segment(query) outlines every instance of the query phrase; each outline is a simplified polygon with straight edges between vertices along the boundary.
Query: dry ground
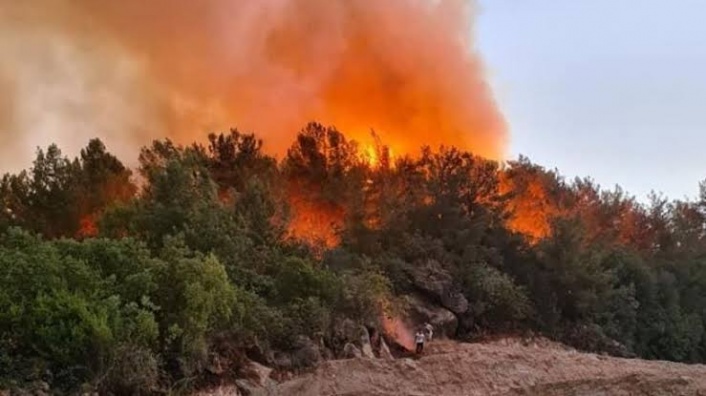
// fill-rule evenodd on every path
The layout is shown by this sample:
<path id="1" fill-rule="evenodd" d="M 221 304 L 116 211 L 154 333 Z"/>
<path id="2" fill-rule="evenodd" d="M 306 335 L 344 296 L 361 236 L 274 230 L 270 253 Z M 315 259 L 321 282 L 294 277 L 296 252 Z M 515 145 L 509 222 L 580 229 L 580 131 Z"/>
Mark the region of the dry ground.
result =
<path id="1" fill-rule="evenodd" d="M 278 385 L 278 394 L 286 395 L 511 395 L 706 395 L 706 366 L 614 358 L 599 355 L 580 353 L 559 344 L 543 341 L 523 342 L 519 340 L 502 340 L 484 344 L 462 344 L 451 342 L 432 343 L 426 355 L 418 359 L 399 359 L 392 361 L 362 359 L 331 361 L 322 364 L 315 372 Z"/>

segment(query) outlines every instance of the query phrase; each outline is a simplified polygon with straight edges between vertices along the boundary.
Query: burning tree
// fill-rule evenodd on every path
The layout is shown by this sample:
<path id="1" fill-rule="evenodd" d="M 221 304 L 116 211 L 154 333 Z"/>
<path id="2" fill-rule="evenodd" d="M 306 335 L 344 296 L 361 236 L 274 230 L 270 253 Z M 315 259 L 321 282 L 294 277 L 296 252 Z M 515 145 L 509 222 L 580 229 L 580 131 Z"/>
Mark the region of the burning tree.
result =
<path id="1" fill-rule="evenodd" d="M 0 265 L 0 308 L 0 330 L 0 361 L 9 361 L 20 371 L 0 374 L 0 379 L 30 376 L 38 358 L 50 368 L 85 363 L 90 355 L 89 370 L 74 375 L 81 381 L 110 377 L 112 390 L 130 385 L 120 379 L 139 374 L 127 369 L 144 363 L 139 387 L 148 387 L 157 380 L 171 382 L 188 377 L 205 378 L 209 355 L 273 350 L 290 357 L 291 369 L 314 363 L 310 356 L 340 356 L 358 331 L 349 332 L 351 325 L 379 329 L 403 347 L 415 317 L 433 321 L 441 335 L 465 340 L 488 334 L 535 330 L 585 349 L 686 361 L 703 361 L 699 346 L 705 342 L 702 306 L 706 296 L 702 257 L 704 250 L 704 202 L 670 202 L 660 199 L 643 206 L 620 190 L 605 191 L 586 178 L 568 182 L 523 158 L 506 166 L 453 147 L 423 148 L 418 155 L 381 156 L 375 164 L 337 129 L 312 122 L 303 128 L 284 159 L 279 161 L 263 152 L 264 141 L 236 130 L 209 136 L 207 145 L 182 146 L 169 140 L 159 140 L 140 151 L 140 190 L 131 181 L 131 173 L 97 141 L 91 141 L 75 160 L 64 157 L 55 145 L 39 152 L 31 170 L 3 177 L 0 187 Z M 65 330 L 84 337 L 39 356 L 24 347 L 30 340 L 48 345 Z M 48 330 L 40 334 L 28 333 L 18 324 L 32 322 Z M 108 376 L 107 368 L 119 366 L 126 375 Z M 14 228 L 18 226 L 44 235 L 44 240 Z M 69 389 L 77 385 L 62 377 L 56 381 Z M 316 345 L 319 355 L 296 352 Z"/>

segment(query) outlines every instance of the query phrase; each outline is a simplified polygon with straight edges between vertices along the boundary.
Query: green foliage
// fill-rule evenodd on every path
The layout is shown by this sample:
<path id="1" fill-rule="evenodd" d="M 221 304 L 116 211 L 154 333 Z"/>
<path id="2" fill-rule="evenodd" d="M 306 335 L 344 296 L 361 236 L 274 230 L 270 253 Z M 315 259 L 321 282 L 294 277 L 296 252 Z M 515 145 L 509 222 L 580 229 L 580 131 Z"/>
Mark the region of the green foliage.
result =
<path id="1" fill-rule="evenodd" d="M 380 303 L 383 301 L 389 301 L 393 299 L 390 282 L 389 280 L 381 271 L 373 269 L 358 270 L 346 271 L 342 276 L 342 282 L 345 286 L 342 291 L 343 293 L 340 305 L 340 312 L 344 313 L 350 317 L 363 319 L 361 320 L 365 322 L 373 322 L 379 314 Z"/>
<path id="2" fill-rule="evenodd" d="M 556 223 L 552 231 L 553 237 L 541 243 L 538 247 L 538 252 L 541 268 L 545 272 L 551 291 L 556 297 L 556 310 L 561 317 L 567 320 L 575 322 L 594 319 L 601 309 L 611 289 L 612 271 L 603 266 L 603 253 L 599 246 L 592 246 L 585 243 L 583 231 L 580 224 L 574 221 L 565 221 L 561 220 Z"/>
<path id="3" fill-rule="evenodd" d="M 532 312 L 531 304 L 523 288 L 519 286 L 506 274 L 492 267 L 482 264 L 471 265 L 465 276 L 464 283 L 468 289 L 467 294 L 471 302 L 470 314 L 479 325 L 485 328 L 495 328 L 499 330 L 503 328 L 515 327 L 528 318 Z"/>
<path id="4" fill-rule="evenodd" d="M 205 377 L 213 356 L 224 349 L 259 350 L 296 351 L 309 338 L 323 341 L 335 351 L 342 349 L 340 322 L 371 325 L 407 295 L 423 296 L 428 304 L 446 307 L 458 317 L 458 336 L 532 329 L 584 349 L 674 361 L 706 362 L 706 183 L 699 201 L 670 201 L 656 196 L 644 206 L 618 188 L 606 192 L 588 178 L 569 182 L 522 157 L 506 167 L 455 148 L 423 149 L 419 157 L 398 157 L 393 165 L 387 149 L 378 141 L 378 164 L 366 163 L 356 144 L 334 128 L 311 122 L 299 134 L 281 163 L 263 153 L 261 140 L 233 129 L 225 134 L 210 134 L 206 145 L 179 146 L 169 140 L 157 141 L 142 150 L 139 158 L 140 190 L 132 183 L 132 173 L 97 140 L 91 140 L 76 159 L 67 159 L 55 145 L 39 151 L 31 169 L 0 179 L 0 385 L 43 380 L 70 392 L 85 386 L 117 394 L 145 394 L 176 383 L 196 383 Z M 341 245 L 322 252 L 288 234 L 292 197 L 345 216 L 337 221 Z"/>
<path id="5" fill-rule="evenodd" d="M 5 175 L 0 183 L 0 201 L 4 209 L 0 214 L 0 229 L 15 225 L 37 232 L 49 237 L 82 237 L 94 235 L 95 231 L 94 222 L 109 206 L 129 200 L 137 190 L 131 179 L 131 172 L 115 157 L 109 154 L 101 141 L 94 139 L 81 152 L 80 158 L 69 160 L 56 145 L 51 145 L 45 150 L 38 150 L 36 158 L 29 172 L 24 171 L 16 175 Z"/>
<path id="6" fill-rule="evenodd" d="M 0 314 L 2 357 L 11 363 L 0 372 L 0 378 L 30 380 L 44 375 L 48 369 L 57 385 L 69 387 L 107 376 L 116 387 L 137 386 L 121 383 L 117 379 L 155 385 L 159 364 L 156 356 L 161 355 L 178 363 L 178 375 L 190 375 L 202 368 L 211 334 L 229 325 L 236 302 L 236 291 L 229 281 L 224 268 L 215 258 L 193 253 L 175 241 L 168 241 L 160 256 L 154 257 L 141 245 L 131 240 L 44 241 L 23 231 L 12 229 L 0 237 L 0 299 L 3 303 Z M 115 374 L 129 369 L 134 358 L 146 365 L 145 372 L 134 372 L 133 379 Z M 126 350 L 136 351 L 134 355 L 127 355 Z"/>
<path id="7" fill-rule="evenodd" d="M 208 336 L 215 331 L 223 329 L 229 323 L 234 305 L 236 293 L 229 281 L 224 266 L 214 257 L 191 252 L 179 240 L 167 239 L 155 271 L 155 277 L 159 286 L 159 293 L 153 298 L 160 309 L 157 316 L 161 335 L 161 342 L 168 353 L 166 357 L 178 365 L 180 374 L 189 376 L 202 371 L 206 362 L 208 350 Z"/>
<path id="8" fill-rule="evenodd" d="M 4 303 L 0 309 L 1 344 L 8 351 L 14 372 L 0 372 L 0 377 L 12 377 L 29 380 L 42 375 L 44 369 L 49 370 L 57 382 L 66 386 L 73 386 L 98 375 L 105 370 L 115 345 L 130 341 L 148 347 L 155 342 L 157 334 L 154 313 L 149 302 L 151 291 L 148 257 L 141 256 L 145 253 L 131 242 L 101 242 L 83 245 L 73 242 L 47 242 L 20 230 L 10 229 L 0 240 L 0 298 Z M 125 270 L 97 258 L 111 250 L 105 257 L 129 257 L 143 262 L 134 266 L 134 271 L 119 273 Z M 122 277 L 125 283 L 115 283 Z"/>

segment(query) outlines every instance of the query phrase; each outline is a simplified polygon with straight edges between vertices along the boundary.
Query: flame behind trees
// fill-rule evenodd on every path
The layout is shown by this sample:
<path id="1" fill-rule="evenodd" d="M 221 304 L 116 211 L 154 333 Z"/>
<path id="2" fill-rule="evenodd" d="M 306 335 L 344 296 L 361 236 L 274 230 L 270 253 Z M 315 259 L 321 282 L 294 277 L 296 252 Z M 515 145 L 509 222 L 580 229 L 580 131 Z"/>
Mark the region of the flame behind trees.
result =
<path id="1" fill-rule="evenodd" d="M 301 130 L 281 164 L 263 152 L 263 142 L 252 135 L 233 130 L 228 134 L 210 134 L 207 146 L 193 145 L 194 153 L 206 158 L 207 169 L 217 186 L 219 196 L 224 203 L 233 203 L 253 180 L 262 184 L 277 203 L 268 213 L 287 229 L 286 235 L 329 249 L 341 244 L 341 237 L 352 224 L 372 229 L 388 226 L 390 221 L 410 221 L 399 215 L 408 208 L 426 207 L 438 216 L 427 220 L 441 228 L 447 219 L 489 208 L 512 230 L 524 236 L 528 242 L 535 243 L 551 235 L 554 220 L 578 216 L 592 234 L 591 239 L 607 238 L 625 244 L 641 244 L 645 250 L 656 241 L 644 242 L 649 238 L 645 225 L 650 214 L 622 191 L 605 192 L 588 180 L 577 180 L 569 186 L 554 172 L 549 172 L 523 158 L 504 167 L 453 148 L 442 148 L 436 152 L 425 147 L 418 158 L 406 156 L 391 158 L 389 148 L 373 133 L 374 146 L 361 146 L 333 127 L 311 122 Z M 97 222 L 106 207 L 130 200 L 138 192 L 129 172 L 98 140 L 93 140 L 73 162 L 64 157 L 55 145 L 40 151 L 31 172 L 5 176 L 2 183 L 5 218 L 34 225 L 35 229 L 49 236 L 93 236 L 98 233 Z M 168 140 L 142 152 L 143 172 L 182 148 Z M 457 215 L 437 213 L 435 207 L 446 207 L 453 201 L 463 202 Z M 66 206 L 70 209 L 51 210 Z"/>
<path id="2" fill-rule="evenodd" d="M 139 192 L 130 181 L 130 172 L 97 141 L 91 141 L 81 157 L 70 161 L 54 146 L 39 152 L 32 170 L 4 177 L 0 187 L 0 227 L 20 226 L 54 239 L 63 236 L 83 238 L 98 233 L 109 255 L 116 240 L 128 236 L 147 261 L 158 263 L 165 276 L 155 295 L 162 299 L 173 288 L 171 264 L 175 263 L 195 280 L 192 264 L 203 261 L 237 294 L 236 305 L 213 304 L 213 310 L 233 310 L 235 320 L 222 325 L 268 341 L 272 347 L 290 351 L 298 335 L 323 338 L 336 354 L 344 345 L 335 344 L 336 324 L 346 318 L 377 324 L 403 345 L 409 344 L 404 309 L 381 318 L 379 306 L 409 296 L 451 311 L 456 321 L 443 326 L 446 335 L 467 339 L 480 333 L 532 329 L 545 330 L 573 346 L 596 349 L 617 347 L 614 340 L 642 356 L 678 360 L 705 360 L 698 350 L 706 335 L 702 325 L 706 286 L 702 259 L 706 251 L 706 197 L 696 202 L 671 202 L 657 198 L 649 205 L 642 205 L 620 190 L 605 191 L 587 178 L 570 182 L 524 159 L 504 166 L 457 148 L 422 149 L 418 157 L 381 155 L 374 164 L 361 155 L 359 146 L 334 128 L 312 122 L 302 130 L 281 163 L 263 153 L 263 145 L 256 136 L 235 131 L 209 136 L 207 145 L 180 146 L 169 140 L 156 141 L 141 151 L 139 172 L 142 186 Z M 154 300 L 163 305 L 152 313 L 156 319 L 166 311 L 187 328 L 200 305 L 181 312 L 167 300 Z M 17 249 L 17 230 L 0 233 L 0 249 Z M 207 334 L 221 334 L 218 320 L 197 329 L 204 342 L 215 342 Z M 57 245 L 77 253 L 85 245 L 59 240 Z M 25 294 L 32 290 L 5 284 L 3 289 Z M 146 352 L 166 357 L 158 347 L 149 345 Z M 182 351 L 195 360 L 199 354 Z M 17 263 L 0 267 L 11 271 Z M 208 282 L 192 290 L 206 290 Z M 20 316 L 28 310 L 12 310 Z M 154 330 L 166 337 L 161 327 Z"/>
<path id="3" fill-rule="evenodd" d="M 45 150 L 39 150 L 31 170 L 14 175 L 4 174 L 0 188 L 4 210 L 3 214 L 10 223 L 19 225 L 49 237 L 86 237 L 98 235 L 96 223 L 107 207 L 132 199 L 137 190 L 131 179 L 132 174 L 118 159 L 108 152 L 102 142 L 94 139 L 80 152 L 80 157 L 73 160 L 64 157 L 57 146 L 51 145 Z"/>
<path id="4" fill-rule="evenodd" d="M 51 136 L 65 148 L 78 151 L 79 145 L 97 132 L 125 158 L 151 139 L 165 136 L 184 145 L 202 139 L 204 130 L 222 130 L 236 122 L 239 127 L 261 133 L 268 153 L 284 156 L 299 127 L 313 119 L 338 127 L 367 148 L 375 145 L 369 129 L 375 129 L 395 154 L 413 153 L 423 145 L 452 145 L 495 160 L 504 155 L 508 137 L 505 122 L 495 102 L 473 40 L 474 0 L 355 0 L 345 1 L 313 0 L 205 0 L 196 2 L 167 0 L 102 2 L 89 0 L 30 0 L 4 3 L 0 15 L 0 45 L 7 53 L 0 60 L 0 84 L 5 94 L 0 102 L 1 126 L 5 131 L 0 166 L 16 168 L 22 155 L 17 154 Z M 38 101 L 33 92 L 46 92 Z"/>

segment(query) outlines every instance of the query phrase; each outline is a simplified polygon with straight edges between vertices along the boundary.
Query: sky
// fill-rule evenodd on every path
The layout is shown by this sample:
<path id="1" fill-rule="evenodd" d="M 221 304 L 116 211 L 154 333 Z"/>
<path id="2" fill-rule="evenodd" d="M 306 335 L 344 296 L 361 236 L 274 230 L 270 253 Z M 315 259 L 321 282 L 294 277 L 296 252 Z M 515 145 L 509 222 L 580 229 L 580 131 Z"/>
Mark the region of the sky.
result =
<path id="1" fill-rule="evenodd" d="M 556 168 L 567 178 L 590 176 L 604 188 L 613 188 L 616 184 L 643 201 L 652 190 L 675 199 L 697 198 L 699 181 L 706 179 L 706 27 L 702 20 L 706 12 L 706 2 L 697 0 L 481 0 L 476 31 L 477 45 L 486 65 L 493 90 L 511 129 L 511 157 L 521 154 L 550 169 Z"/>

